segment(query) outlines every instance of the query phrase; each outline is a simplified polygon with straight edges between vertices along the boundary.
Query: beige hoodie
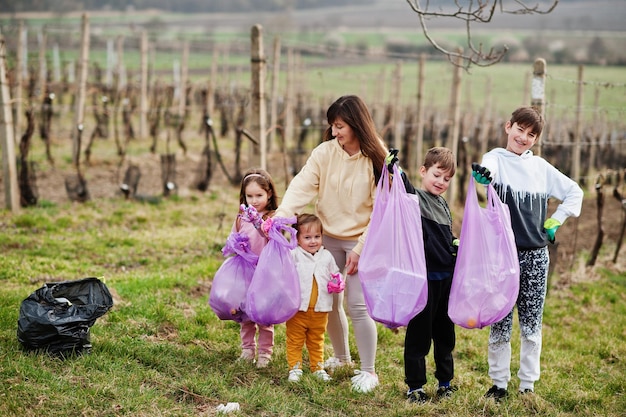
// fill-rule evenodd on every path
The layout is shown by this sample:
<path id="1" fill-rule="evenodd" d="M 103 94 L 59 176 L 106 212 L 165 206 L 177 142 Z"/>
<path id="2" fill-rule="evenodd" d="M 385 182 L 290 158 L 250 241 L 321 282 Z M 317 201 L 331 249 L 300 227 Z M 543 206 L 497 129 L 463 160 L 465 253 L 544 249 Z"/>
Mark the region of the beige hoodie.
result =
<path id="1" fill-rule="evenodd" d="M 353 251 L 360 255 L 364 242 L 372 211 L 376 189 L 372 161 L 360 152 L 352 156 L 343 150 L 335 139 L 322 143 L 313 150 L 305 165 L 289 184 L 281 203 L 274 215 L 280 217 L 290 217 L 296 214 L 301 214 L 307 205 L 316 199 L 315 203 L 316 213 L 322 222 L 325 235 L 342 240 L 359 240 Z"/>

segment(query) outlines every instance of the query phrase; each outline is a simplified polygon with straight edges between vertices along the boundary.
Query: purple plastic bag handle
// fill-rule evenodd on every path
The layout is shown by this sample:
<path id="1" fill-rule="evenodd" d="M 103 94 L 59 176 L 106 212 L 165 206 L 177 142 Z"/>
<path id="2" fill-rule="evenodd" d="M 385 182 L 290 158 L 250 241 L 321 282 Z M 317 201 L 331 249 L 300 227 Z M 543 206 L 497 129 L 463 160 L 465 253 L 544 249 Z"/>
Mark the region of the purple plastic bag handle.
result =
<path id="1" fill-rule="evenodd" d="M 274 217 L 272 224 L 268 232 L 268 237 L 283 246 L 289 249 L 295 249 L 297 246 L 297 240 L 296 238 L 297 232 L 291 225 L 296 223 L 297 221 L 296 217 L 287 218 L 279 217 Z M 285 236 L 282 232 L 289 234 L 289 239 Z"/>
<path id="2" fill-rule="evenodd" d="M 228 237 L 225 245 L 222 249 L 223 256 L 226 257 L 233 255 L 240 256 L 249 263 L 256 265 L 259 256 L 250 250 L 249 237 L 245 233 L 237 232 L 233 232 Z"/>

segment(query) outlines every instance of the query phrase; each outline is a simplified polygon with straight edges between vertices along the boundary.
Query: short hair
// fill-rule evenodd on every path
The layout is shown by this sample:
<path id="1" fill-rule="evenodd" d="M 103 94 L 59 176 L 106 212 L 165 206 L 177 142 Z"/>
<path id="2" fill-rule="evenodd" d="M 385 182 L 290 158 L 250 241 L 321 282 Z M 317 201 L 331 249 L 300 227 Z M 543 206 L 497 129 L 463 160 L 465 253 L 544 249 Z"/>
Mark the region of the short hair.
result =
<path id="1" fill-rule="evenodd" d="M 515 122 L 521 127 L 525 129 L 530 127 L 533 134 L 534 133 L 538 138 L 541 134 L 545 123 L 544 118 L 538 109 L 534 107 L 530 106 L 523 106 L 518 108 L 513 112 L 511 116 L 510 123 L 512 126 Z"/>
<path id="2" fill-rule="evenodd" d="M 323 233 L 323 226 L 321 221 L 317 215 L 308 213 L 305 213 L 297 215 L 297 221 L 294 227 L 298 233 L 304 226 L 311 225 L 315 225 L 319 227 L 321 233 Z"/>
<path id="3" fill-rule="evenodd" d="M 454 176 L 456 169 L 456 159 L 454 155 L 451 150 L 445 147 L 433 147 L 427 151 L 424 162 L 424 166 L 427 170 L 432 166 L 438 164 L 442 170 L 449 171 L 451 176 Z"/>
<path id="4" fill-rule="evenodd" d="M 240 204 L 246 204 L 246 199 L 245 190 L 248 184 L 255 182 L 264 190 L 268 193 L 268 197 L 267 212 L 272 211 L 277 209 L 277 199 L 276 188 L 272 179 L 269 173 L 263 169 L 251 168 L 245 172 L 241 181 L 240 198 Z"/>

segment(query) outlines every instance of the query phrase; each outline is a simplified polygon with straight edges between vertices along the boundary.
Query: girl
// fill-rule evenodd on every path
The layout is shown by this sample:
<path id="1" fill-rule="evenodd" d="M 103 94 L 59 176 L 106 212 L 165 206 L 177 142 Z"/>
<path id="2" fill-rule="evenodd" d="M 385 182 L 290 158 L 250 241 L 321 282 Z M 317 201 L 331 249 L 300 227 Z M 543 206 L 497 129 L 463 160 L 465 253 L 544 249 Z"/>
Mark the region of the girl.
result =
<path id="1" fill-rule="evenodd" d="M 241 207 L 247 209 L 254 208 L 260 217 L 257 222 L 250 218 L 248 210 L 240 210 L 231 232 L 241 232 L 249 235 L 251 251 L 259 255 L 268 241 L 266 236 L 260 229 L 260 219 L 266 220 L 277 207 L 277 200 L 275 186 L 271 177 L 265 170 L 257 169 L 250 169 L 244 175 L 241 183 L 240 196 Z M 265 326 L 249 321 L 241 322 L 240 332 L 242 351 L 240 359 L 254 363 L 256 355 L 256 366 L 262 369 L 270 363 L 274 342 L 274 330 L 272 325 Z M 256 335 L 258 329 L 258 352 L 257 352 Z"/>
<path id="2" fill-rule="evenodd" d="M 302 375 L 303 358 L 302 351 L 304 345 L 308 348 L 310 369 L 315 376 L 323 381 L 327 381 L 331 379 L 324 369 L 324 337 L 328 320 L 328 314 L 332 310 L 333 300 L 333 293 L 338 293 L 342 291 L 341 285 L 333 285 L 333 278 L 337 284 L 342 282 L 340 277 L 339 270 L 331 253 L 322 246 L 322 239 L 323 227 L 321 221 L 315 214 L 304 214 L 298 215 L 296 224 L 298 247 L 291 252 L 299 275 L 301 292 L 301 303 L 298 312 L 286 322 L 287 354 L 287 359 L 290 371 L 288 381 L 297 383 Z"/>

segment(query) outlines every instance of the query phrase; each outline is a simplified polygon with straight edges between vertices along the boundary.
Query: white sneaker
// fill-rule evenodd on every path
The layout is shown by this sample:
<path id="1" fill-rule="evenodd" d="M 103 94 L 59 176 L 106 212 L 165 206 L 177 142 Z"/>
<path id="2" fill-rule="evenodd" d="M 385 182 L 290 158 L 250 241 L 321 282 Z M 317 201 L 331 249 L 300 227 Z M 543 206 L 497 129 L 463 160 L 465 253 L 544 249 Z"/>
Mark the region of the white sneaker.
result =
<path id="1" fill-rule="evenodd" d="M 365 393 L 369 392 L 375 388 L 379 383 L 378 376 L 367 371 L 355 370 L 355 376 L 351 377 L 352 385 L 352 390 L 358 392 Z"/>
<path id="2" fill-rule="evenodd" d="M 314 372 L 313 375 L 319 379 L 325 382 L 332 380 L 332 379 L 328 373 L 324 370 L 323 369 Z"/>
<path id="3" fill-rule="evenodd" d="M 243 349 L 241 354 L 239 358 L 239 360 L 249 362 L 254 362 L 255 357 L 255 353 L 254 350 L 250 349 Z"/>
<path id="4" fill-rule="evenodd" d="M 293 369 L 289 371 L 288 381 L 291 382 L 298 382 L 302 376 L 303 372 L 301 369 Z"/>
<path id="5" fill-rule="evenodd" d="M 259 354 L 256 364 L 257 368 L 263 368 L 267 367 L 271 359 L 271 356 L 267 354 Z"/>
<path id="6" fill-rule="evenodd" d="M 332 372 L 333 371 L 338 368 L 346 365 L 350 365 L 352 364 L 351 360 L 349 363 L 344 362 L 339 359 L 335 357 L 330 357 L 325 361 L 324 366 L 324 368 L 327 369 Z"/>

